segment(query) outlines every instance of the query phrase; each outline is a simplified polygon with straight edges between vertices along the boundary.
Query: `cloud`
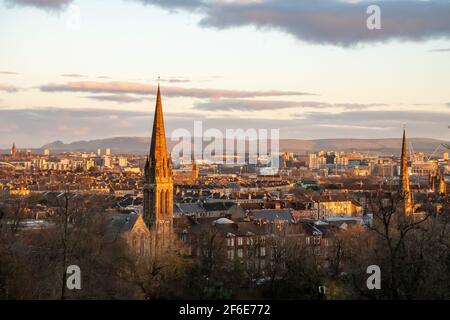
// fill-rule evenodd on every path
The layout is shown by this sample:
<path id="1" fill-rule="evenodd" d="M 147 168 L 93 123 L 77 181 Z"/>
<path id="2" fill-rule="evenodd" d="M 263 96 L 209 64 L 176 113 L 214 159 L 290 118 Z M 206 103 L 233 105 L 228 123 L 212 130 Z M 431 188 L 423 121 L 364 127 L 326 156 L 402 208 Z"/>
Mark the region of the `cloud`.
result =
<path id="1" fill-rule="evenodd" d="M 380 111 L 365 110 L 361 111 L 349 111 L 338 113 L 332 113 L 312 112 L 294 115 L 294 117 L 317 124 L 322 124 L 365 125 L 369 125 L 381 127 L 397 126 L 401 126 L 404 124 L 426 126 L 430 129 L 430 125 L 433 126 L 447 123 L 450 116 L 450 112 L 414 111 L 416 110 L 402 111 L 397 110 L 393 111 Z"/>
<path id="2" fill-rule="evenodd" d="M 347 47 L 362 43 L 381 42 L 395 39 L 404 40 L 419 41 L 436 38 L 450 38 L 450 2 L 445 0 L 397 0 L 359 1 L 327 0 L 316 1 L 308 0 L 237 0 L 233 1 L 227 0 L 133 0 L 142 4 L 156 6 L 169 11 L 181 11 L 194 12 L 200 15 L 199 25 L 208 28 L 224 29 L 247 26 L 253 26 L 260 29 L 272 29 L 281 31 L 291 35 L 302 41 L 323 44 L 329 44 Z M 16 5 L 33 6 L 37 8 L 57 10 L 67 5 L 72 0 L 5 0 L 8 5 Z M 379 5 L 381 12 L 381 30 L 369 30 L 366 25 L 366 21 L 369 16 L 366 12 L 368 6 L 374 4 Z"/>
<path id="3" fill-rule="evenodd" d="M 10 93 L 19 91 L 19 88 L 18 88 L 14 86 L 4 84 L 0 84 L 0 91 L 8 92 Z"/>
<path id="4" fill-rule="evenodd" d="M 324 43 L 345 46 L 350 46 L 358 43 L 377 42 L 393 39 L 421 40 L 436 37 L 450 37 L 450 3 L 438 0 L 422 1 L 411 1 L 399 0 L 379 1 L 375 2 L 381 8 L 381 30 L 369 30 L 366 26 L 367 15 L 366 10 L 370 3 L 363 1 L 355 3 L 327 0 L 318 1 L 298 0 L 273 1 L 241 5 L 237 4 L 215 6 L 209 9 L 207 14 L 200 22 L 201 26 L 220 28 L 218 29 L 251 25 L 261 28 L 277 29 L 291 34 L 300 40 L 316 43 Z"/>
<path id="5" fill-rule="evenodd" d="M 149 108 L 148 112 L 139 111 L 111 109 L 60 107 L 6 108 L 0 107 L 0 130 L 3 144 L 7 141 L 14 141 L 18 144 L 30 147 L 39 147 L 46 143 L 57 140 L 71 141 L 76 140 L 85 140 L 116 136 L 150 136 L 153 119 L 153 111 Z M 201 120 L 204 116 L 198 116 L 192 113 L 175 113 L 165 112 L 166 129 L 168 134 L 178 127 L 191 127 L 194 119 Z"/>
<path id="6" fill-rule="evenodd" d="M 11 75 L 18 75 L 19 73 L 12 71 L 0 71 L 0 74 Z"/>
<path id="7" fill-rule="evenodd" d="M 7 141 L 15 141 L 20 144 L 28 146 L 33 146 L 37 147 L 48 142 L 61 139 L 70 141 L 76 139 L 86 139 L 94 137 L 107 137 L 113 135 L 127 135 L 135 133 L 144 134 L 145 128 L 150 126 L 151 113 L 109 110 L 77 108 L 65 108 L 41 107 L 39 108 L 0 109 L 0 127 L 6 128 L 2 134 L 2 140 Z M 111 116 L 117 116 L 116 120 Z M 39 132 L 38 136 L 35 132 Z"/>
<path id="8" fill-rule="evenodd" d="M 87 77 L 86 75 L 78 74 L 62 74 L 59 76 L 73 78 Z"/>
<path id="9" fill-rule="evenodd" d="M 338 138 L 388 138 L 395 137 L 400 134 L 401 129 L 405 124 L 410 137 L 431 137 L 444 140 L 449 140 L 450 133 L 447 128 L 450 112 L 418 111 L 389 111 L 360 110 L 356 111 L 347 111 L 338 113 L 324 112 L 311 112 L 294 115 L 293 116 L 296 127 L 286 128 L 284 130 L 293 135 L 296 134 L 305 139 L 322 138 L 327 138 L 331 137 Z"/>
<path id="10" fill-rule="evenodd" d="M 86 96 L 86 98 L 87 98 L 100 101 L 110 101 L 120 103 L 129 103 L 140 102 L 144 100 L 144 98 L 142 97 L 138 97 L 126 95 L 122 95 L 118 94 L 119 95 L 106 95 Z"/>
<path id="11" fill-rule="evenodd" d="M 161 79 L 160 80 L 161 82 L 176 83 L 186 83 L 191 82 L 191 80 L 184 78 L 177 78 L 173 77 L 175 78 Z"/>
<path id="12" fill-rule="evenodd" d="M 69 4 L 73 2 L 73 0 L 4 0 L 8 6 L 27 6 L 34 7 L 39 9 L 48 10 L 60 10 Z M 154 0 L 150 1 L 140 0 L 136 0 L 144 4 L 154 4 L 166 9 L 173 11 L 177 11 L 178 9 L 187 10 L 193 10 L 203 5 L 203 1 L 199 0 Z"/>
<path id="13" fill-rule="evenodd" d="M 319 124 L 315 126 L 317 127 L 328 128 L 341 129 L 339 130 L 345 129 L 349 129 L 368 130 L 377 130 L 386 131 L 390 129 L 392 127 L 384 127 L 370 126 L 354 125 L 334 124 Z"/>
<path id="14" fill-rule="evenodd" d="M 450 38 L 450 2 L 441 0 L 422 1 L 418 0 L 398 0 L 358 1 L 322 0 L 321 1 L 299 0 L 236 1 L 201 1 L 197 0 L 189 1 L 135 0 L 143 3 L 150 4 L 171 10 L 182 9 L 191 11 L 195 8 L 203 14 L 200 26 L 222 29 L 246 26 L 254 26 L 258 28 L 279 30 L 290 34 L 303 41 L 315 43 L 322 43 L 343 46 L 351 46 L 359 43 L 380 42 L 393 39 L 410 40 L 416 41 L 439 37 Z M 370 4 L 375 4 L 379 6 L 381 11 L 381 30 L 369 30 L 366 26 L 366 21 L 369 15 L 365 12 Z"/>
<path id="15" fill-rule="evenodd" d="M 450 112 L 412 111 L 407 112 L 397 111 L 377 111 L 363 110 L 337 113 L 323 112 L 311 112 L 287 120 L 274 118 L 266 119 L 235 117 L 215 117 L 207 118 L 203 115 L 197 115 L 193 113 L 164 113 L 166 132 L 168 136 L 176 129 L 184 128 L 192 132 L 195 120 L 202 120 L 203 131 L 209 128 L 220 129 L 224 134 L 226 129 L 279 129 L 281 138 L 315 139 L 320 138 L 391 138 L 400 136 L 403 124 L 406 124 L 409 137 L 432 137 L 448 141 L 450 133 L 447 128 Z M 38 147 L 53 140 L 75 141 L 118 136 L 149 136 L 153 117 L 153 109 L 147 112 L 127 110 L 74 108 L 37 107 L 33 108 L 10 109 L 0 108 L 0 129 L 3 142 L 15 141 L 21 145 Z"/>
<path id="16" fill-rule="evenodd" d="M 432 49 L 428 51 L 430 52 L 450 52 L 450 48 L 440 48 L 436 49 Z"/>
<path id="17" fill-rule="evenodd" d="M 347 110 L 359 109 L 363 109 L 380 106 L 386 106 L 386 104 L 376 104 L 340 103 L 333 104 L 329 103 L 313 101 L 284 101 L 262 100 L 216 99 L 203 103 L 198 103 L 194 105 L 194 109 L 216 112 L 225 111 L 252 111 L 273 110 L 293 108 L 310 108 L 314 109 L 335 108 L 339 108 Z"/>
<path id="18" fill-rule="evenodd" d="M 379 103 L 365 103 L 367 104 L 361 103 L 331 103 L 312 101 L 301 101 L 303 102 L 298 102 L 298 106 L 305 108 L 311 108 L 316 109 L 329 108 L 331 109 L 336 108 L 348 110 L 356 110 L 365 109 L 373 107 L 379 107 L 388 106 L 387 104 Z"/>
<path id="19" fill-rule="evenodd" d="M 193 108 L 198 110 L 211 111 L 253 111 L 272 110 L 288 108 L 292 108 L 298 105 L 296 102 L 286 101 L 279 101 L 257 100 L 229 100 L 217 99 L 219 100 L 214 100 L 204 103 L 199 103 L 195 104 Z"/>
<path id="20" fill-rule="evenodd" d="M 147 84 L 128 82 L 104 82 L 86 81 L 84 82 L 70 82 L 63 84 L 49 84 L 40 86 L 40 90 L 46 92 L 79 92 L 102 93 L 118 93 L 149 94 L 154 94 L 156 91 L 156 86 Z M 284 96 L 307 95 L 313 95 L 310 93 L 295 91 L 253 91 L 233 90 L 219 89 L 197 88 L 187 88 L 167 86 L 161 88 L 162 94 L 171 97 L 184 97 L 207 98 L 244 98 L 266 96 Z"/>
<path id="21" fill-rule="evenodd" d="M 145 5 L 155 5 L 162 8 L 167 9 L 171 11 L 184 10 L 192 11 L 200 9 L 207 7 L 207 3 L 203 0 L 134 0 L 142 3 Z"/>
<path id="22" fill-rule="evenodd" d="M 11 6 L 28 6 L 37 8 L 41 9 L 52 10 L 59 10 L 71 3 L 74 0 L 5 0 L 6 5 Z"/>

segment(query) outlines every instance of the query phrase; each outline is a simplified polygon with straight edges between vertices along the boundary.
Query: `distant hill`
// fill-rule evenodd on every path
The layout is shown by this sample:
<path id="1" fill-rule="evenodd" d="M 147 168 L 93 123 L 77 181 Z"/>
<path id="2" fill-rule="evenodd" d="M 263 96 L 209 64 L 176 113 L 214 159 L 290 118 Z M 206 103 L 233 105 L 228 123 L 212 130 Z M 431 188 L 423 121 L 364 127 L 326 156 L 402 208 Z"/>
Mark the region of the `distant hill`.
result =
<path id="1" fill-rule="evenodd" d="M 280 151 L 284 151 L 305 153 L 306 152 L 324 150 L 351 151 L 368 151 L 386 154 L 399 154 L 401 146 L 401 139 L 393 138 L 388 139 L 317 139 L 313 140 L 291 139 L 280 139 Z M 61 141 L 56 141 L 42 146 L 40 150 L 49 149 L 54 152 L 75 151 L 96 151 L 98 148 L 103 149 L 110 148 L 113 153 L 144 154 L 149 151 L 150 138 L 146 137 L 113 137 L 115 138 L 100 139 L 85 141 L 78 141 L 70 143 L 64 143 Z M 446 142 L 440 140 L 428 138 L 412 138 L 408 139 L 408 148 L 411 143 L 415 152 L 420 151 L 428 153 L 432 152 L 441 144 Z M 168 148 L 170 149 L 178 142 L 173 142 L 168 139 Z"/>
<path id="2" fill-rule="evenodd" d="M 61 141 L 56 141 L 42 146 L 41 149 L 48 149 L 55 152 L 68 151 L 95 151 L 99 148 L 103 150 L 110 147 L 112 153 L 130 153 L 143 154 L 149 151 L 150 138 L 146 137 L 115 137 L 113 138 L 99 139 L 84 141 L 86 140 L 72 142 L 66 144 Z"/>

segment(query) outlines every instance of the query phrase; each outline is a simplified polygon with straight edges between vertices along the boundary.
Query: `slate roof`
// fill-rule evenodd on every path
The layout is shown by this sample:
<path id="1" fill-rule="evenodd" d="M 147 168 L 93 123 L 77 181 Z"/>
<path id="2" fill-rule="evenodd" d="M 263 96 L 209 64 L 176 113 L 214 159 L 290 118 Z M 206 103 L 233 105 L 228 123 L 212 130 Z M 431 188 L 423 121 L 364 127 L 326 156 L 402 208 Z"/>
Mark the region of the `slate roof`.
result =
<path id="1" fill-rule="evenodd" d="M 257 219 L 261 219 L 270 221 L 279 220 L 283 220 L 289 222 L 293 220 L 293 219 L 292 215 L 290 211 L 286 209 L 268 209 L 264 210 L 253 210 L 253 216 Z"/>
<path id="2" fill-rule="evenodd" d="M 203 204 L 203 208 L 207 211 L 225 211 L 232 207 L 235 204 L 232 202 L 208 202 Z"/>
<path id="3" fill-rule="evenodd" d="M 206 211 L 203 207 L 196 203 L 178 203 L 180 204 L 175 204 L 175 206 L 181 214 L 185 214 L 202 213 L 206 212 Z"/>
<path id="4" fill-rule="evenodd" d="M 127 213 L 123 214 L 116 214 L 112 215 L 111 222 L 111 232 L 117 235 L 121 235 L 127 232 L 131 231 L 138 218 L 138 214 L 134 213 Z"/>

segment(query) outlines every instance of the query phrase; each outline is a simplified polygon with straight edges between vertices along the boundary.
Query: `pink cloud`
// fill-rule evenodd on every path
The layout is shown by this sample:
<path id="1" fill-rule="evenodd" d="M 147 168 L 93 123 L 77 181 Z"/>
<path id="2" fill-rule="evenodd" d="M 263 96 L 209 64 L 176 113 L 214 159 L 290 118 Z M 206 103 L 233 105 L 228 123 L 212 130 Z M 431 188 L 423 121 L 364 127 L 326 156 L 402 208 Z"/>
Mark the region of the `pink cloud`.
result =
<path id="1" fill-rule="evenodd" d="M 131 82 L 106 82 L 84 81 L 78 82 L 71 82 L 60 84 L 49 84 L 41 86 L 39 90 L 46 92 L 79 92 L 102 93 L 121 93 L 144 94 L 154 94 L 156 91 L 156 85 Z M 296 91 L 281 91 L 277 90 L 265 91 L 256 91 L 234 90 L 221 89 L 203 88 L 187 88 L 171 86 L 164 86 L 162 89 L 163 94 L 167 96 L 176 97 L 214 98 L 243 98 L 267 96 L 285 96 L 308 95 L 314 95 L 311 93 Z"/>

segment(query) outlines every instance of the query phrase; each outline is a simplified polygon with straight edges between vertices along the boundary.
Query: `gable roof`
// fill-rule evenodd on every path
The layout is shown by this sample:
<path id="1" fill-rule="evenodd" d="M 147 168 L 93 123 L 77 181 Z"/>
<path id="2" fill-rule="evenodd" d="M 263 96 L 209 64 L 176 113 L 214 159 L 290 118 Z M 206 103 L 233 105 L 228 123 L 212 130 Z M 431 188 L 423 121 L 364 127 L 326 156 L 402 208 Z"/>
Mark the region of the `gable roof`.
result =
<path id="1" fill-rule="evenodd" d="M 141 214 L 139 214 L 132 212 L 134 213 L 116 214 L 112 215 L 110 225 L 110 231 L 113 235 L 118 236 L 122 236 L 130 232 L 134 229 L 138 227 L 143 227 L 147 232 L 149 231 L 143 219 Z"/>

